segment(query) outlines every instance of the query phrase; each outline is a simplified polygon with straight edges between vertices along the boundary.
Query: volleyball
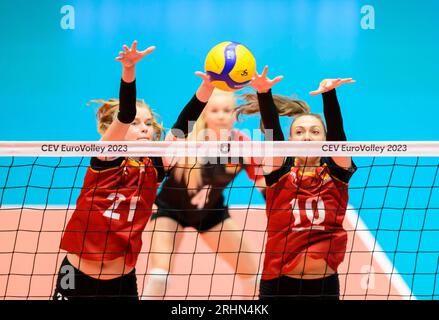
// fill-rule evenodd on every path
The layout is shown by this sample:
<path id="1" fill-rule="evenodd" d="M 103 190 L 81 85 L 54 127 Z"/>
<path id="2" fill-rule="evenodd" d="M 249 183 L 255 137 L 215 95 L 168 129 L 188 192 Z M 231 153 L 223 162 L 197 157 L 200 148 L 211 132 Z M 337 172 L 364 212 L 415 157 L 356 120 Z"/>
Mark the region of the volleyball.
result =
<path id="1" fill-rule="evenodd" d="M 212 84 L 217 88 L 226 91 L 236 91 L 248 85 L 252 78 L 256 70 L 256 62 L 254 56 L 247 47 L 240 43 L 228 41 L 216 45 L 208 53 L 205 60 L 205 71 L 210 77 Z"/>

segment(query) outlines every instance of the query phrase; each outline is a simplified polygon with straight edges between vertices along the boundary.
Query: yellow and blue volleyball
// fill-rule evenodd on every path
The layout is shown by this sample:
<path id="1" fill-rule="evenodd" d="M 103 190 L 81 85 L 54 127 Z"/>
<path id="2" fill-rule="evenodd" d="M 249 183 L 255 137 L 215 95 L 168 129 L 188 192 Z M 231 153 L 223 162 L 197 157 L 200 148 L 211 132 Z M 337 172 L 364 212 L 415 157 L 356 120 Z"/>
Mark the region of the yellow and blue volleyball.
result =
<path id="1" fill-rule="evenodd" d="M 223 42 L 213 47 L 206 56 L 205 65 L 205 71 L 210 77 L 212 84 L 217 88 L 226 91 L 236 91 L 248 85 L 252 78 L 256 70 L 256 62 L 254 57 L 250 50 L 242 44 L 236 42 L 226 41 L 228 42 Z"/>

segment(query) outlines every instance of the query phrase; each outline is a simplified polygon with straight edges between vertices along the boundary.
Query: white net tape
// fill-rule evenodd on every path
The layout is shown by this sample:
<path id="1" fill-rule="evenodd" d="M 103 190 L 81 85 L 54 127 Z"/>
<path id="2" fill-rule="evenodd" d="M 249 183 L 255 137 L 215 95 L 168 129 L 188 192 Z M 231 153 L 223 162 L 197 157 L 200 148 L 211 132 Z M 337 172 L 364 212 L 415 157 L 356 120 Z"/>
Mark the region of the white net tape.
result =
<path id="1" fill-rule="evenodd" d="M 302 142 L 283 141 L 279 142 L 247 141 L 205 141 L 199 142 L 177 141 L 156 141 L 152 142 L 122 141 L 105 142 L 101 141 L 38 141 L 32 142 L 10 141 L 2 141 L 0 145 L 0 156 L 33 156 L 52 157 L 57 156 L 66 157 L 89 156 L 106 156 L 110 157 L 123 156 L 130 156 L 201 157 L 263 157 L 286 156 L 332 156 L 381 157 L 391 156 L 406 157 L 420 156 L 425 157 L 432 157 L 439 156 L 439 141 L 371 141 L 363 142 L 359 141 L 341 142 L 312 141 Z"/>

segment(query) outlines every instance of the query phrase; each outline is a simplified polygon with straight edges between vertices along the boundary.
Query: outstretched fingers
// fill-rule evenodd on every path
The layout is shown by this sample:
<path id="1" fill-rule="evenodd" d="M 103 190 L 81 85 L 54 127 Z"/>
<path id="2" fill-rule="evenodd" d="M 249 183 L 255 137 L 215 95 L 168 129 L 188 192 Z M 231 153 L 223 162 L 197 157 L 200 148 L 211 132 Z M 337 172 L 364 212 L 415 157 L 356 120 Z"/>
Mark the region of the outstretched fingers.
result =
<path id="1" fill-rule="evenodd" d="M 137 49 L 137 44 L 138 44 L 137 40 L 134 40 L 131 46 L 131 51 L 136 51 Z"/>
<path id="2" fill-rule="evenodd" d="M 319 90 L 315 90 L 308 93 L 313 96 L 318 95 L 321 93 L 322 93 L 322 91 L 318 89 Z"/>
<path id="3" fill-rule="evenodd" d="M 338 78 L 334 79 L 324 79 L 320 84 L 318 89 L 310 92 L 310 95 L 317 95 L 322 93 L 327 92 L 340 86 L 347 83 L 355 83 L 356 81 L 351 78 Z"/>
<path id="4" fill-rule="evenodd" d="M 343 78 L 345 79 L 341 79 L 341 84 L 350 83 L 356 83 L 355 79 L 354 81 L 353 78 Z"/>
<path id="5" fill-rule="evenodd" d="M 210 78 L 208 74 L 207 76 L 207 74 L 200 71 L 196 71 L 195 74 L 196 75 L 202 78 L 204 80 L 202 81 L 210 82 Z"/>
<path id="6" fill-rule="evenodd" d="M 123 51 L 119 51 L 119 56 L 116 57 L 116 60 L 120 60 L 119 61 L 123 59 L 125 53 Z"/>
<path id="7" fill-rule="evenodd" d="M 272 85 L 274 85 L 283 80 L 284 77 L 282 76 L 279 76 L 275 77 L 272 81 Z"/>
<path id="8" fill-rule="evenodd" d="M 261 75 L 261 77 L 266 78 L 266 77 L 268 73 L 268 66 L 265 66 Z"/>
<path id="9" fill-rule="evenodd" d="M 143 51 L 142 51 L 139 53 L 143 56 L 145 56 L 149 54 L 155 50 L 156 48 L 155 46 L 151 46 L 149 47 Z"/>

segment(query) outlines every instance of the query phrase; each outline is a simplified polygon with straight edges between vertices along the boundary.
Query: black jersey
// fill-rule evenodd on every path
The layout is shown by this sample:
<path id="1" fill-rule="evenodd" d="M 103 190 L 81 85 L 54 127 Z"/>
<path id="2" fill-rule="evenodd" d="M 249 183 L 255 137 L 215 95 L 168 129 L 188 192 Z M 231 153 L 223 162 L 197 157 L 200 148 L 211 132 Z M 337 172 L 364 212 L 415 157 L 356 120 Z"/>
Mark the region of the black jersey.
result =
<path id="1" fill-rule="evenodd" d="M 192 198 L 200 191 L 207 188 L 205 204 L 203 209 L 213 209 L 223 207 L 224 203 L 223 191 L 235 178 L 242 170 L 246 171 L 249 178 L 255 181 L 260 167 L 256 163 L 253 159 L 246 159 L 240 158 L 233 163 L 227 163 L 229 159 L 217 158 L 210 158 L 206 159 L 200 159 L 199 162 L 192 165 L 176 165 L 168 174 L 157 197 L 156 202 L 158 206 L 163 205 L 177 209 L 186 210 L 193 210 L 197 207 L 191 203 Z M 233 140 L 238 141 L 249 141 L 250 139 L 238 130 L 234 130 Z M 197 180 L 195 184 L 191 179 Z"/>

